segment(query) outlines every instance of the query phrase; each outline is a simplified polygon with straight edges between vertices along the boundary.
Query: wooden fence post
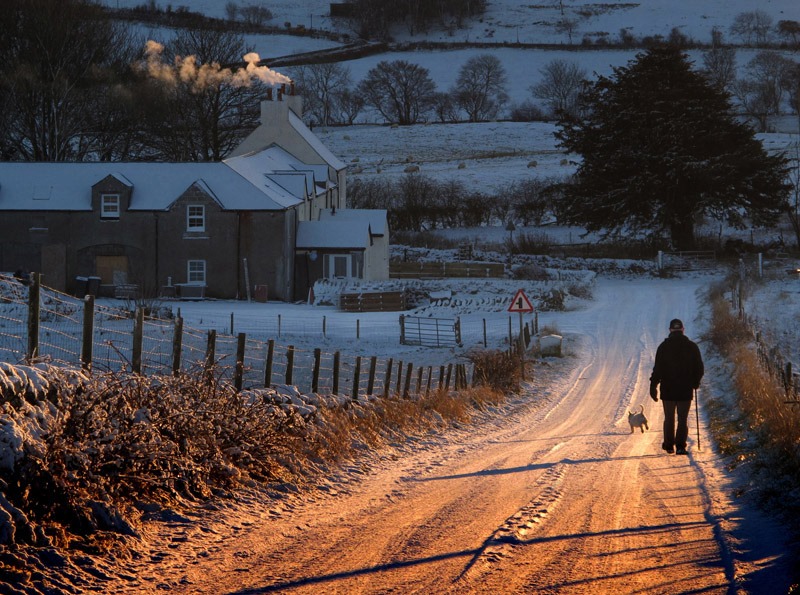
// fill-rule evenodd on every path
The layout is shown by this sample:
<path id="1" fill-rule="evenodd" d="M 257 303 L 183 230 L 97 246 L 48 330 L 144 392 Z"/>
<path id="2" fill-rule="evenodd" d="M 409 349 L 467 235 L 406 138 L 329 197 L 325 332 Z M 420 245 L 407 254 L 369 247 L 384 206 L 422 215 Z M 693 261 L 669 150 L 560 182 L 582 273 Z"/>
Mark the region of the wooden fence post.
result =
<path id="1" fill-rule="evenodd" d="M 183 318 L 179 316 L 175 319 L 174 330 L 172 356 L 172 374 L 175 376 L 179 375 L 181 366 L 182 339 L 183 329 Z"/>
<path id="2" fill-rule="evenodd" d="M 421 365 L 418 370 L 417 381 L 416 390 L 416 394 L 419 395 L 421 394 L 421 389 L 424 369 Z"/>
<path id="3" fill-rule="evenodd" d="M 785 368 L 785 379 L 784 383 L 785 387 L 785 394 L 788 395 L 793 389 L 792 363 L 787 361 Z"/>
<path id="4" fill-rule="evenodd" d="M 357 400 L 359 392 L 360 377 L 361 363 L 361 356 L 357 356 L 355 362 L 353 382 L 352 391 L 352 400 Z"/>
<path id="5" fill-rule="evenodd" d="M 210 383 L 212 379 L 213 370 L 215 363 L 216 333 L 216 329 L 210 329 L 208 333 L 206 353 L 204 367 L 206 381 Z"/>
<path id="6" fill-rule="evenodd" d="M 285 378 L 285 382 L 288 386 L 293 384 L 293 368 L 294 362 L 295 348 L 293 345 L 289 345 L 287 349 L 287 361 Z"/>
<path id="7" fill-rule="evenodd" d="M 393 358 L 389 358 L 387 362 L 386 367 L 384 382 L 384 390 L 383 397 L 386 398 L 389 396 L 391 389 L 391 383 L 393 367 Z"/>
<path id="8" fill-rule="evenodd" d="M 40 315 L 40 310 L 41 306 L 40 299 L 41 276 L 40 273 L 32 273 L 32 283 L 29 287 L 28 312 L 28 332 L 27 359 L 31 360 L 38 355 L 39 347 Z"/>
<path id="9" fill-rule="evenodd" d="M 274 357 L 274 349 L 275 343 L 274 339 L 269 339 L 266 360 L 265 369 L 264 388 L 270 388 L 272 383 L 272 376 Z"/>
<path id="10" fill-rule="evenodd" d="M 413 367 L 413 363 L 409 362 L 407 365 L 405 383 L 403 393 L 403 398 L 408 398 L 410 389 L 411 379 Z"/>
<path id="11" fill-rule="evenodd" d="M 454 323 L 454 327 L 455 341 L 458 346 L 462 344 L 461 336 L 461 332 L 460 317 L 457 317 Z"/>
<path id="12" fill-rule="evenodd" d="M 368 379 L 367 394 L 368 396 L 372 396 L 374 393 L 374 384 L 376 371 L 377 361 L 377 356 L 371 356 L 370 362 L 370 366 Z"/>
<path id="13" fill-rule="evenodd" d="M 488 348 L 487 335 L 486 320 L 484 317 L 483 322 L 483 338 L 484 348 Z"/>
<path id="14" fill-rule="evenodd" d="M 236 391 L 238 392 L 242 391 L 244 368 L 245 351 L 246 341 L 246 333 L 239 333 L 237 340 L 237 348 L 234 375 L 234 386 Z"/>
<path id="15" fill-rule="evenodd" d="M 398 396 L 402 395 L 402 385 L 403 377 L 402 379 L 403 369 L 403 362 L 401 359 L 398 363 L 397 381 L 396 388 L 396 393 Z"/>
<path id="16" fill-rule="evenodd" d="M 141 307 L 137 307 L 135 314 L 133 334 L 132 357 L 132 372 L 136 374 L 141 374 L 142 366 L 143 329 L 144 319 L 144 309 Z"/>
<path id="17" fill-rule="evenodd" d="M 314 348 L 314 363 L 312 375 L 312 380 L 311 393 L 318 393 L 319 381 L 320 368 L 321 362 L 321 348 Z"/>
<path id="18" fill-rule="evenodd" d="M 85 371 L 90 372 L 92 367 L 93 347 L 94 319 L 94 296 L 90 295 L 86 295 L 84 299 L 83 320 L 82 346 L 81 353 L 81 361 L 82 367 Z"/>
<path id="19" fill-rule="evenodd" d="M 449 390 L 450 384 L 453 365 L 451 362 L 447 367 L 446 379 L 445 386 L 445 390 Z"/>
<path id="20" fill-rule="evenodd" d="M 433 373 L 432 370 L 432 366 L 428 366 L 428 375 L 426 389 L 425 394 L 426 398 L 429 395 L 431 387 L 432 377 Z"/>
<path id="21" fill-rule="evenodd" d="M 336 351 L 334 354 L 333 360 L 332 383 L 332 394 L 337 395 L 339 391 L 339 382 L 340 352 Z"/>
<path id="22" fill-rule="evenodd" d="M 439 380 L 438 384 L 437 389 L 440 390 L 444 388 L 445 367 L 443 364 L 440 368 Z"/>
<path id="23" fill-rule="evenodd" d="M 400 344 L 403 345 L 405 344 L 405 315 L 401 314 L 399 318 L 400 326 Z"/>

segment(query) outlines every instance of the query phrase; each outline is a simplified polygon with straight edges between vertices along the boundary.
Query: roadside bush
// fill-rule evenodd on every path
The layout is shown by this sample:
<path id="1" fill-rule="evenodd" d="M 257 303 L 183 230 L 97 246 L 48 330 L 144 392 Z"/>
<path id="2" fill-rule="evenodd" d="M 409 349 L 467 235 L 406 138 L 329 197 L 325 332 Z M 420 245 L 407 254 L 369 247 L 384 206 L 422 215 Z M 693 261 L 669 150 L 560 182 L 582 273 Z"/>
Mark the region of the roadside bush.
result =
<path id="1" fill-rule="evenodd" d="M 545 254 L 549 252 L 553 244 L 552 238 L 547 234 L 543 232 L 534 232 L 530 233 L 520 233 L 516 239 L 512 240 L 506 240 L 506 245 L 509 252 L 513 254 Z"/>
<path id="2" fill-rule="evenodd" d="M 567 293 L 560 289 L 554 288 L 539 296 L 538 301 L 540 311 L 564 311 L 566 308 L 566 303 Z"/>
<path id="3" fill-rule="evenodd" d="M 514 279 L 542 281 L 550 280 L 551 276 L 547 269 L 537 264 L 525 264 L 513 269 L 512 274 Z"/>
<path id="4" fill-rule="evenodd" d="M 518 360 L 509 356 L 505 351 L 493 350 L 481 350 L 468 353 L 467 358 L 474 364 L 474 383 L 479 386 L 488 387 L 503 392 L 516 392 L 519 388 L 521 379 Z"/>
<path id="5" fill-rule="evenodd" d="M 510 107 L 509 118 L 512 122 L 524 122 L 547 121 L 547 116 L 544 111 L 538 106 L 529 101 L 524 101 Z"/>
<path id="6" fill-rule="evenodd" d="M 392 243 L 397 245 L 421 248 L 446 250 L 449 249 L 456 249 L 462 244 L 461 240 L 449 238 L 430 232 L 396 231 L 392 230 Z"/>
<path id="7" fill-rule="evenodd" d="M 800 411 L 785 403 L 786 391 L 780 379 L 771 375 L 754 349 L 752 332 L 732 311 L 730 304 L 724 298 L 723 286 L 718 285 L 709 292 L 712 319 L 707 337 L 732 366 L 731 380 L 735 388 L 734 403 L 719 404 L 724 399 L 715 399 L 709 406 L 712 430 L 716 440 L 731 459 L 733 466 L 746 462 L 750 469 L 751 486 L 757 487 L 753 492 L 767 504 L 773 506 L 788 518 L 794 519 L 794 530 L 800 530 L 797 520 L 800 513 L 800 432 Z"/>

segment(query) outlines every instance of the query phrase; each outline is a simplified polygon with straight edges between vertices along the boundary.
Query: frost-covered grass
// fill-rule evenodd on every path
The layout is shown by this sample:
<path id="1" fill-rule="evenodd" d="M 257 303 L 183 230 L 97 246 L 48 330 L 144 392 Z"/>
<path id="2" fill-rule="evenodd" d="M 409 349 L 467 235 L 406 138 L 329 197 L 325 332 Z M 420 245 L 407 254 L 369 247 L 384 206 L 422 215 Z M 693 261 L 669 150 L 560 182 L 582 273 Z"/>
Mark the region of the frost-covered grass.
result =
<path id="1" fill-rule="evenodd" d="M 730 373 L 732 391 L 726 395 L 707 403 L 710 416 L 710 426 L 722 453 L 727 456 L 731 469 L 743 464 L 748 467 L 749 486 L 757 496 L 771 508 L 792 520 L 795 530 L 800 529 L 797 521 L 800 516 L 800 408 L 786 403 L 788 397 L 780 380 L 771 375 L 757 355 L 751 329 L 732 309 L 730 303 L 724 296 L 722 287 L 718 286 L 709 293 L 711 320 L 707 337 L 723 357 Z"/>
<path id="2" fill-rule="evenodd" d="M 77 577 L 84 586 L 105 573 L 97 566 L 137 554 L 142 521 L 179 507 L 247 489 L 294 489 L 363 450 L 456 422 L 468 423 L 474 411 L 503 402 L 504 393 L 490 385 L 497 380 L 506 389 L 517 374 L 481 375 L 484 384 L 457 391 L 434 390 L 416 395 L 360 398 L 300 394 L 295 387 L 281 386 L 238 393 L 215 373 L 198 370 L 176 376 L 145 376 L 123 373 L 87 374 L 81 371 L 44 364 L 26 366 L 1 363 L 0 368 L 0 554 L 0 585 L 30 593 L 55 592 Z M 508 358 L 503 354 L 474 355 L 484 368 Z"/>

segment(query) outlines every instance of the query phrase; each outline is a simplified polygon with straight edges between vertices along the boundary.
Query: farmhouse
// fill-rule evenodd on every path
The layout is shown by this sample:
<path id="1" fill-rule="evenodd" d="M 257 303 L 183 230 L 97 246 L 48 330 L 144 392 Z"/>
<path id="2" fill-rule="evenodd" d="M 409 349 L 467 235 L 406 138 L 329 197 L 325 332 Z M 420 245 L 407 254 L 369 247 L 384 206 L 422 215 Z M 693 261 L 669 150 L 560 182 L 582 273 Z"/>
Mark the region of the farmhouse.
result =
<path id="1" fill-rule="evenodd" d="M 125 295 L 236 298 L 257 296 L 286 301 L 304 298 L 317 278 L 350 277 L 379 280 L 388 277 L 388 233 L 385 211 L 348 210 L 346 198 L 346 165 L 333 155 L 302 122 L 302 99 L 284 88 L 261 103 L 261 123 L 228 158 L 218 163 L 155 163 L 151 162 L 101 163 L 0 163 L 0 271 L 24 269 L 41 272 L 45 285 L 82 296 L 87 287 L 102 296 Z"/>

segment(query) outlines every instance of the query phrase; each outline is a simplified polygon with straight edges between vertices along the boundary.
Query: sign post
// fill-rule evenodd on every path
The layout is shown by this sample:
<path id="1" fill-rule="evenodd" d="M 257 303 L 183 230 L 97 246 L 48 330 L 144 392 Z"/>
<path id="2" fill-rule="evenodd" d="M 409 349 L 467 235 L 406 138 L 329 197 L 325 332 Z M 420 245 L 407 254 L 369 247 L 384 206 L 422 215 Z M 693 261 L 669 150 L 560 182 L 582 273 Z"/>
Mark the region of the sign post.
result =
<path id="1" fill-rule="evenodd" d="M 519 348 L 521 372 L 521 378 L 525 381 L 525 351 L 523 327 L 523 313 L 533 313 L 534 309 L 532 304 L 522 289 L 519 289 L 514 296 L 508 309 L 509 312 L 515 312 L 519 313 L 519 322 L 520 326 L 519 341 Z"/>

